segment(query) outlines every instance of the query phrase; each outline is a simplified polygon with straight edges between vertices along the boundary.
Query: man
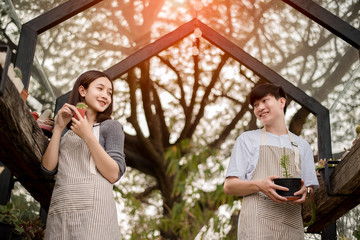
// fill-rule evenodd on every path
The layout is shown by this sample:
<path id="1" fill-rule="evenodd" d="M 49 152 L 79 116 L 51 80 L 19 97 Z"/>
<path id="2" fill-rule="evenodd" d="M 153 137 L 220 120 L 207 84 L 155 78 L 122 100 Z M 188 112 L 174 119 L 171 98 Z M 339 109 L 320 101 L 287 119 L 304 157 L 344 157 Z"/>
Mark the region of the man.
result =
<path id="1" fill-rule="evenodd" d="M 238 239 L 247 239 L 251 240 L 260 239 L 282 239 L 291 240 L 304 238 L 304 232 L 301 211 L 301 205 L 314 191 L 319 185 L 316 175 L 312 151 L 310 145 L 303 139 L 288 131 L 285 122 L 286 95 L 282 87 L 272 84 L 263 84 L 254 88 L 250 94 L 250 103 L 253 107 L 255 115 L 265 128 L 252 131 L 245 132 L 238 137 L 234 145 L 228 168 L 224 185 L 225 194 L 243 196 L 242 205 L 239 218 Z M 298 199 L 291 201 L 277 194 L 276 190 L 288 191 L 288 189 L 275 184 L 273 180 L 282 176 L 282 169 L 280 163 L 280 159 L 284 153 L 284 149 L 289 156 L 290 160 L 290 174 L 295 177 L 301 177 L 301 189 L 294 194 L 302 196 Z"/>

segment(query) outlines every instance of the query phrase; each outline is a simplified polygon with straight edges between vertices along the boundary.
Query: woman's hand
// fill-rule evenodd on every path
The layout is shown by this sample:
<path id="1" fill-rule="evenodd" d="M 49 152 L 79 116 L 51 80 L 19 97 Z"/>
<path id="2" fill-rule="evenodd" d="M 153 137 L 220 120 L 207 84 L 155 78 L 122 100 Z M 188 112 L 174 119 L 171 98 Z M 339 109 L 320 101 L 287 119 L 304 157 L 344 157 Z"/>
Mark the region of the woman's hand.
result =
<path id="1" fill-rule="evenodd" d="M 63 130 L 70 121 L 72 118 L 72 109 L 75 106 L 65 103 L 58 112 L 57 116 L 56 117 L 56 122 L 50 142 L 45 152 L 42 157 L 42 164 L 44 168 L 50 171 L 52 171 L 57 167 L 59 160 L 59 151 L 60 141 L 62 133 Z"/>
<path id="2" fill-rule="evenodd" d="M 78 120 L 74 117 L 72 117 L 72 123 L 70 127 L 71 130 L 84 140 L 87 137 L 93 136 L 92 130 L 92 126 L 88 121 L 86 117 L 84 119 L 74 105 L 73 107 L 72 105 L 71 110 L 72 110 L 74 114 L 76 114 L 79 120 Z"/>
<path id="3" fill-rule="evenodd" d="M 67 103 L 66 102 L 58 112 L 57 116 L 56 125 L 54 126 L 57 126 L 61 128 L 62 129 L 64 129 L 68 123 L 69 123 L 72 118 L 72 107 L 74 107 L 74 106 Z"/>

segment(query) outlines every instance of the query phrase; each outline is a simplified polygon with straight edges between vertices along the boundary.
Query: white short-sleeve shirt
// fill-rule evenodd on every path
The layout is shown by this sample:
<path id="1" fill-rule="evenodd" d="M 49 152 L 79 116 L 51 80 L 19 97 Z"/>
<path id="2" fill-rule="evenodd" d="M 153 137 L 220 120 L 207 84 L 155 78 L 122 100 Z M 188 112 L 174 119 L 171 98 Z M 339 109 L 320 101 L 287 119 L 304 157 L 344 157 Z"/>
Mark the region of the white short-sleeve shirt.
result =
<path id="1" fill-rule="evenodd" d="M 238 137 L 234 145 L 227 170 L 226 177 L 230 177 L 233 176 L 246 181 L 251 180 L 252 177 L 256 168 L 259 156 L 259 150 L 261 143 L 261 129 L 250 131 L 245 132 Z M 316 175 L 312 149 L 308 143 L 302 138 L 290 132 L 292 139 L 298 146 L 300 156 L 301 168 L 301 177 L 304 181 L 306 186 L 313 186 L 316 190 L 319 186 L 319 184 Z M 266 132 L 267 136 L 267 145 L 283 148 L 283 147 L 293 149 L 290 139 L 288 134 L 278 136 L 268 132 Z"/>

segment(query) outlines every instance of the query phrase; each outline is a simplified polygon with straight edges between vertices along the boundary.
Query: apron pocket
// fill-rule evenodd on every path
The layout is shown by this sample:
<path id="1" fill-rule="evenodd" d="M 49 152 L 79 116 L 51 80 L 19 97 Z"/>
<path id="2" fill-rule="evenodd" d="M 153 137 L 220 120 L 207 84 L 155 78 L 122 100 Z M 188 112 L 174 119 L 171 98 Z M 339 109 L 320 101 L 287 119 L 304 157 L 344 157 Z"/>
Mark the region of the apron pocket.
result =
<path id="1" fill-rule="evenodd" d="M 266 197 L 259 196 L 258 201 L 257 216 L 261 218 L 282 224 L 298 229 L 299 227 L 302 228 L 301 207 L 297 205 L 287 204 L 281 204 L 274 202 L 270 199 Z"/>
<path id="2" fill-rule="evenodd" d="M 75 184 L 69 184 L 60 186 L 56 186 L 54 189 L 49 211 L 49 215 L 62 213 L 81 212 L 91 211 L 93 209 L 94 201 L 94 184 L 90 183 L 79 183 Z"/>

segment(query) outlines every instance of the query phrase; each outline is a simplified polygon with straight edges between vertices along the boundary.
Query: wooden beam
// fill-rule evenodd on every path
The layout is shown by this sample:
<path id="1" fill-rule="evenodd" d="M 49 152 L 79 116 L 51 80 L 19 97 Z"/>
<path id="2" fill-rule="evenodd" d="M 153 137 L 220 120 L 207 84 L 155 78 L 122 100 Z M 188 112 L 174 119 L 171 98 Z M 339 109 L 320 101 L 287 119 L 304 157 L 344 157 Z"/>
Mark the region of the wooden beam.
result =
<path id="1" fill-rule="evenodd" d="M 180 41 L 184 38 L 189 35 L 194 31 L 196 19 L 194 19 L 179 27 L 173 31 L 169 33 L 152 43 L 134 53 L 118 63 L 114 65 L 105 71 L 112 79 L 112 80 L 120 76 L 139 64 L 140 63 L 154 56 L 160 52 L 175 44 Z"/>
<path id="2" fill-rule="evenodd" d="M 69 0 L 50 10 L 31 20 L 23 25 L 28 27 L 34 31 L 38 34 L 40 34 L 59 24 L 68 19 L 89 8 L 102 1 L 103 0 Z"/>
<path id="3" fill-rule="evenodd" d="M 360 31 L 353 27 L 349 24 L 330 12 L 311 0 L 282 0 L 286 3 L 309 18 L 316 22 L 342 39 L 357 49 L 360 49 Z"/>
<path id="4" fill-rule="evenodd" d="M 319 178 L 320 188 L 316 191 L 314 199 L 316 218 L 314 223 L 308 227 L 308 231 L 313 233 L 321 231 L 360 203 L 360 140 L 358 140 L 341 162 L 335 167 L 330 179 L 331 189 L 334 195 L 329 195 L 326 188 L 325 182 L 323 178 Z M 305 222 L 308 222 L 311 218 L 312 214 L 309 206 L 304 206 L 303 211 L 303 217 Z"/>
<path id="5" fill-rule="evenodd" d="M 30 112 L 30 110 L 26 105 L 11 80 L 7 78 L 4 95 L 0 97 L 0 117 L 1 121 L 0 132 L 0 158 L 3 163 L 30 193 L 46 209 L 48 208 L 50 201 L 53 186 L 53 182 L 51 178 L 47 178 L 40 172 L 40 162 L 42 155 L 48 145 L 48 140 L 45 136 Z M 2 74 L 2 67 L 0 71 Z"/>

